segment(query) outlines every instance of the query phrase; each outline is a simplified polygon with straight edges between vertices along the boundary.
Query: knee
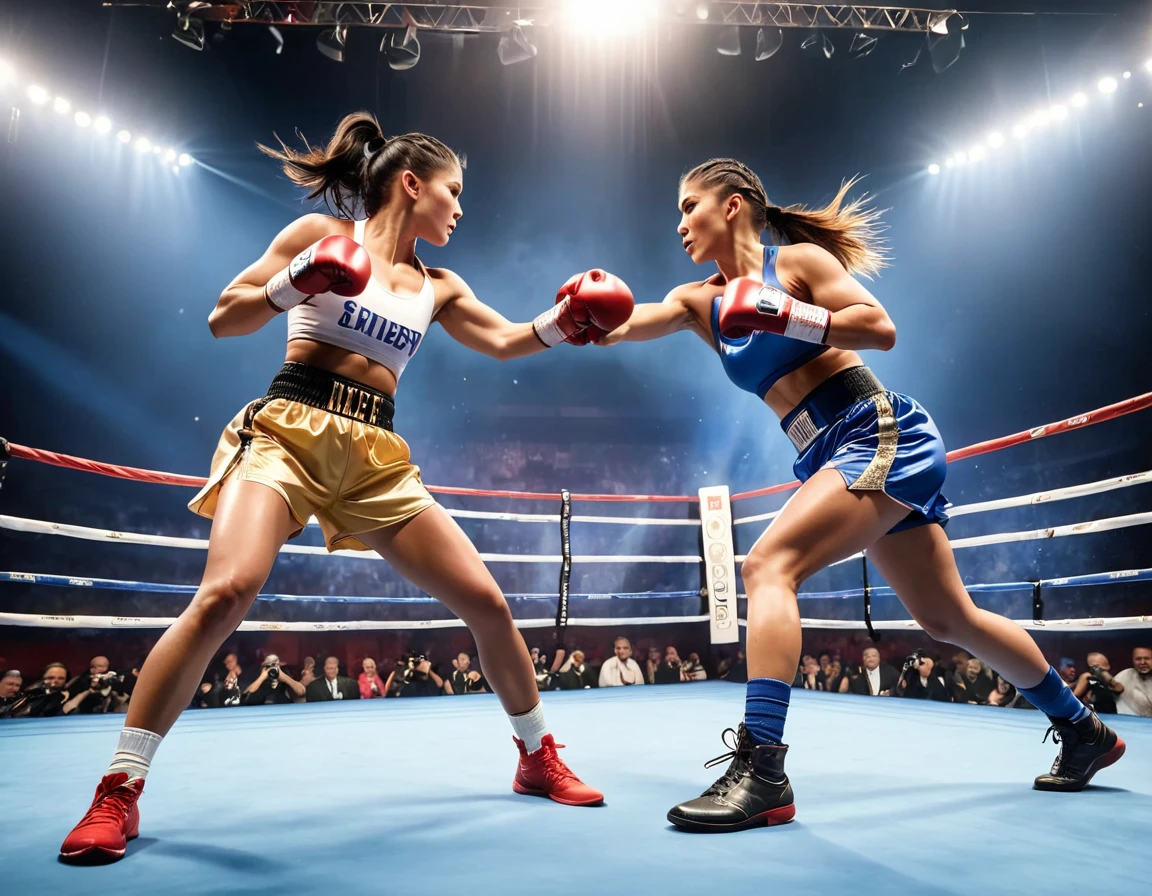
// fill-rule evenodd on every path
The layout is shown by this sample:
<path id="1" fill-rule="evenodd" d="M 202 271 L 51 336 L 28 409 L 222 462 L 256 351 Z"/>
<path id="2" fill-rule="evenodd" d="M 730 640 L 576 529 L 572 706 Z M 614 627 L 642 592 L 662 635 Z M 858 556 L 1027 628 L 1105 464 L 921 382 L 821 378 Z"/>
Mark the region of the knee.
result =
<path id="1" fill-rule="evenodd" d="M 259 590 L 259 584 L 238 576 L 225 576 L 220 578 L 204 580 L 189 610 L 203 627 L 210 628 L 227 625 L 235 625 L 237 616 L 243 616 L 255 598 Z"/>
<path id="2" fill-rule="evenodd" d="M 510 608 L 500 589 L 482 589 L 469 596 L 466 602 L 468 617 L 466 621 L 471 629 L 495 630 L 515 627 Z"/>
<path id="3" fill-rule="evenodd" d="M 749 597 L 755 592 L 761 593 L 782 590 L 788 592 L 795 592 L 805 577 L 797 564 L 789 559 L 788 555 L 783 552 L 766 549 L 762 550 L 753 549 L 746 558 L 741 567 L 741 576 Z"/>
<path id="4" fill-rule="evenodd" d="M 957 645 L 963 647 L 969 640 L 967 636 L 974 626 L 974 622 L 967 614 L 958 610 L 953 612 L 935 612 L 931 614 L 917 617 L 916 621 L 927 634 L 936 641 Z"/>

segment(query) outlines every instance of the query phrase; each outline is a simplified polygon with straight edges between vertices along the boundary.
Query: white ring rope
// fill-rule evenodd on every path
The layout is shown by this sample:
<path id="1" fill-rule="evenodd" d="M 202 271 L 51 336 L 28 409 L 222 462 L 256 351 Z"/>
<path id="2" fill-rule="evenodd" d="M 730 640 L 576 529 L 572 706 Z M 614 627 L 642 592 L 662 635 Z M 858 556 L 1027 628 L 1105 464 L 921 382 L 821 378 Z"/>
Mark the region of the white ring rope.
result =
<path id="1" fill-rule="evenodd" d="M 1146 629 L 1152 626 L 1152 616 L 1093 617 L 1074 619 L 1043 620 L 1023 619 L 1014 620 L 1019 626 L 1033 631 L 1052 630 L 1071 632 L 1110 630 Z M 801 618 L 800 622 L 802 627 L 810 629 L 865 630 L 868 626 L 862 621 Z M 873 629 L 889 631 L 923 631 L 914 620 L 872 620 Z M 746 619 L 740 619 L 738 624 L 747 627 Z"/>
<path id="2" fill-rule="evenodd" d="M 1089 483 L 1025 495 L 989 501 L 955 506 L 948 508 L 948 514 L 952 517 L 1077 498 L 1105 492 L 1145 483 L 1152 482 L 1152 470 Z M 781 510 L 733 519 L 733 526 L 753 522 L 771 520 L 780 515 Z"/>

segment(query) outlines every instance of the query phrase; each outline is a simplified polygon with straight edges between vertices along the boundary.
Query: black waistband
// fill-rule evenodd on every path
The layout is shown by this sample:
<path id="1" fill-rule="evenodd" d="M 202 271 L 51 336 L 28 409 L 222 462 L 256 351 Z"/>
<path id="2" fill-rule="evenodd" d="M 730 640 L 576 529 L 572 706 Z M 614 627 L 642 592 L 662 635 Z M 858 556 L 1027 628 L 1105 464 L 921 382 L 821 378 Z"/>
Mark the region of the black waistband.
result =
<path id="1" fill-rule="evenodd" d="M 856 366 L 834 374 L 811 391 L 782 421 L 782 427 L 799 451 L 803 451 L 821 431 L 841 417 L 856 403 L 885 391 L 880 381 L 866 366 Z"/>
<path id="2" fill-rule="evenodd" d="M 354 381 L 310 365 L 296 362 L 287 362 L 272 380 L 265 397 L 266 401 L 284 399 L 298 402 L 387 430 L 392 432 L 395 407 L 394 397 Z"/>

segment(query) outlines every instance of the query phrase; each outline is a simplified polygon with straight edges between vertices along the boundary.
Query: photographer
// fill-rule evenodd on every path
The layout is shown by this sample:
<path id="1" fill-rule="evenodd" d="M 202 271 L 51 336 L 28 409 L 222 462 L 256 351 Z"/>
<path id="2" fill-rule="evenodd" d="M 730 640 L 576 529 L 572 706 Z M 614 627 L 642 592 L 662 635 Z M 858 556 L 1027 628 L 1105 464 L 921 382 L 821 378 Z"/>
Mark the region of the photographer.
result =
<path id="1" fill-rule="evenodd" d="M 60 715 L 64 703 L 69 699 L 69 694 L 64 687 L 70 674 L 62 663 L 51 663 L 44 670 L 40 681 L 29 686 L 19 698 L 8 707 L 8 717 L 50 717 Z"/>
<path id="2" fill-rule="evenodd" d="M 315 680 L 306 688 L 306 698 L 308 702 L 320 702 L 336 700 L 360 699 L 361 695 L 357 682 L 350 678 L 339 673 L 340 664 L 338 658 L 330 655 L 325 660 L 323 667 L 323 677 Z M 301 685 L 301 692 L 305 690 Z"/>
<path id="3" fill-rule="evenodd" d="M 279 657 L 270 653 L 265 659 L 259 675 L 242 693 L 241 701 L 243 705 L 286 704 L 293 702 L 293 696 L 304 696 L 304 687 L 281 668 Z"/>
<path id="4" fill-rule="evenodd" d="M 65 688 L 70 697 L 62 707 L 63 714 L 97 714 L 120 711 L 128 699 L 128 690 L 124 682 L 124 677 L 111 670 L 108 658 L 103 656 L 96 656 L 91 659 L 87 675 L 81 674 L 72 679 Z"/>
<path id="5" fill-rule="evenodd" d="M 1116 695 L 1123 692 L 1124 686 L 1110 674 L 1110 664 L 1106 656 L 1098 652 L 1088 653 L 1087 662 L 1089 671 L 1083 673 L 1079 676 L 1073 689 L 1074 695 L 1098 714 L 1117 714 Z"/>
<path id="6" fill-rule="evenodd" d="M 471 657 L 465 652 L 460 652 L 453 661 L 454 670 L 444 684 L 445 693 L 449 695 L 457 695 L 479 693 L 487 693 L 486 684 L 478 671 L 471 668 Z"/>
<path id="7" fill-rule="evenodd" d="M 942 702 L 952 702 L 950 693 L 943 676 L 937 669 L 935 660 L 920 649 L 905 660 L 897 690 L 897 696 L 915 699 L 924 699 Z"/>
<path id="8" fill-rule="evenodd" d="M 10 708 L 20 701 L 20 692 L 23 685 L 22 674 L 17 670 L 10 670 L 5 672 L 0 680 L 0 719 L 7 716 Z"/>
<path id="9" fill-rule="evenodd" d="M 433 671 L 431 663 L 426 656 L 416 654 L 410 657 L 406 665 L 399 697 L 414 697 L 439 696 L 444 693 L 444 680 Z"/>

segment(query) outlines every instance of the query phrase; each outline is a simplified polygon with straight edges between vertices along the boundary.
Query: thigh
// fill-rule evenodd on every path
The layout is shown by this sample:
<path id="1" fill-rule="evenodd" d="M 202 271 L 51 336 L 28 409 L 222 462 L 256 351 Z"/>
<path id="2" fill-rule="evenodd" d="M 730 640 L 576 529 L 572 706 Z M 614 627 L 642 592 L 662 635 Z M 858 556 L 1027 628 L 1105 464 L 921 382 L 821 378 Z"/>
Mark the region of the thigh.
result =
<path id="1" fill-rule="evenodd" d="M 456 615 L 467 622 L 470 615 L 496 606 L 507 607 L 500 589 L 469 538 L 441 506 L 433 505 L 405 522 L 358 535 L 359 539 L 382 556 L 406 579 L 443 603 Z"/>
<path id="2" fill-rule="evenodd" d="M 908 513 L 908 508 L 879 491 L 850 491 L 838 470 L 828 468 L 817 471 L 797 492 L 748 553 L 749 560 L 785 570 L 794 575 L 797 584 L 828 565 L 867 548 L 879 539 Z"/>
<path id="3" fill-rule="evenodd" d="M 210 534 L 207 558 L 203 579 L 204 583 L 225 584 L 238 592 L 255 594 L 267 579 L 281 547 L 300 527 L 279 492 L 261 483 L 230 477 L 221 487 Z"/>
<path id="4" fill-rule="evenodd" d="M 923 625 L 923 620 L 941 616 L 967 613 L 975 608 L 958 571 L 951 545 L 942 527 L 934 523 L 884 536 L 868 550 L 868 556 L 908 610 Z"/>

